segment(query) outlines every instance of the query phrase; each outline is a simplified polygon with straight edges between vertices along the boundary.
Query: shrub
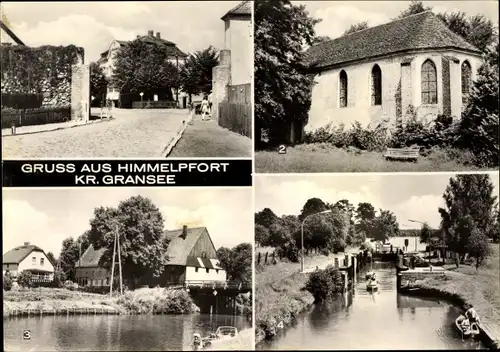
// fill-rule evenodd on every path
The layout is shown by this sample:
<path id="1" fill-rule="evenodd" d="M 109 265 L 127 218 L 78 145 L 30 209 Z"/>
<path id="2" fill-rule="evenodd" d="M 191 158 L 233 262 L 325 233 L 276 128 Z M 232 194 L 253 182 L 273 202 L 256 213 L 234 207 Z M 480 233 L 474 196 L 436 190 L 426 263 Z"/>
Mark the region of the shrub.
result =
<path id="1" fill-rule="evenodd" d="M 13 281 L 12 276 L 9 270 L 7 270 L 4 275 L 3 280 L 3 288 L 5 291 L 9 291 L 11 290 L 13 285 Z"/>
<path id="2" fill-rule="evenodd" d="M 137 314 L 183 314 L 195 312 L 196 308 L 188 292 L 181 290 L 174 290 L 158 288 L 153 289 L 139 289 L 134 291 L 130 291 L 118 298 L 117 303 L 130 313 Z"/>
<path id="3" fill-rule="evenodd" d="M 312 273 L 311 274 L 305 286 L 306 290 L 310 292 L 314 297 L 316 302 L 327 300 L 332 298 L 336 295 L 343 292 L 343 277 L 339 270 L 329 265 L 325 270 L 319 270 Z"/>
<path id="4" fill-rule="evenodd" d="M 32 275 L 31 272 L 27 271 L 28 270 L 24 270 L 18 274 L 17 279 L 17 284 L 18 282 L 19 286 L 24 287 L 26 288 L 31 286 L 31 279 Z"/>

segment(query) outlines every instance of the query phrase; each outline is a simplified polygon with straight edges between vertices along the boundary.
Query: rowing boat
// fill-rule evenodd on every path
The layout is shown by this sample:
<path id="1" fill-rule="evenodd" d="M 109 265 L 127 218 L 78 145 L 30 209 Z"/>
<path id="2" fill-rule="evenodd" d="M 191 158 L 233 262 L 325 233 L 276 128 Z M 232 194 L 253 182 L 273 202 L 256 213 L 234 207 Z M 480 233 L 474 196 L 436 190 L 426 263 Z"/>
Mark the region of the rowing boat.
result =
<path id="1" fill-rule="evenodd" d="M 479 326 L 475 323 L 470 324 L 470 326 L 462 327 L 462 323 L 465 318 L 465 315 L 461 315 L 455 320 L 455 324 L 457 328 L 464 338 L 465 337 L 474 337 L 480 333 Z"/>

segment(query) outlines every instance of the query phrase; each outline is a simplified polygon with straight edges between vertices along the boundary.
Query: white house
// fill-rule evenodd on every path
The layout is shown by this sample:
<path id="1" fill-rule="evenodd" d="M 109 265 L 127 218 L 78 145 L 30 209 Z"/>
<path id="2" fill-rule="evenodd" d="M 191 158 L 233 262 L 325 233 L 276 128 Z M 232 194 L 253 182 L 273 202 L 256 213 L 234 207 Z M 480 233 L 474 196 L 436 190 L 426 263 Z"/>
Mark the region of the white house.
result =
<path id="1" fill-rule="evenodd" d="M 30 244 L 29 242 L 25 242 L 23 246 L 16 247 L 3 255 L 3 274 L 5 275 L 6 271 L 10 272 L 14 278 L 21 272 L 26 270 L 32 273 L 32 279 L 43 281 L 52 281 L 54 278 L 54 265 L 41 248 Z"/>
<path id="2" fill-rule="evenodd" d="M 20 45 L 24 46 L 25 45 L 17 35 L 16 35 L 5 21 L 1 20 L 3 21 L 0 21 L 0 40 L 1 44 L 14 45 Z"/>
<path id="3" fill-rule="evenodd" d="M 154 283 L 150 282 L 145 282 L 141 278 L 137 278 L 137 283 L 143 284 L 164 286 L 175 285 L 183 285 L 189 282 L 201 283 L 202 282 L 211 282 L 215 281 L 222 282 L 226 281 L 227 277 L 226 272 L 220 267 L 215 247 L 205 227 L 189 228 L 185 226 L 181 229 L 166 231 L 164 235 L 169 242 L 167 254 L 169 261 L 164 270 L 164 272 Z M 107 249 L 101 249 L 95 250 L 91 244 L 76 264 L 76 275 L 77 281 L 80 285 L 89 286 L 108 286 L 110 282 L 110 273 L 108 269 L 104 268 L 100 265 L 100 259 Z"/>
<path id="4" fill-rule="evenodd" d="M 184 64 L 188 55 L 180 50 L 175 43 L 161 38 L 161 33 L 156 31 L 156 35 L 153 30 L 149 30 L 147 35 L 142 36 L 138 34 L 136 38 L 137 39 L 153 45 L 160 45 L 164 47 L 168 54 L 168 61 L 180 68 Z M 103 52 L 97 62 L 103 69 L 108 81 L 112 76 L 116 60 L 116 54 L 122 47 L 126 46 L 129 42 L 120 40 L 113 40 L 106 51 Z M 116 104 L 120 97 L 120 87 L 115 87 L 110 84 L 107 89 L 106 98 L 111 100 Z"/>
<path id="5" fill-rule="evenodd" d="M 416 112 L 418 117 L 431 120 L 439 114 L 444 114 L 456 118 L 460 118 L 463 108 L 463 104 L 482 61 L 480 51 L 453 32 L 431 11 L 427 11 L 311 46 L 305 53 L 305 63 L 316 78 L 312 91 L 312 101 L 308 119 L 304 127 L 307 132 L 329 125 L 337 126 L 342 123 L 347 127 L 358 120 L 364 127 L 377 124 L 385 120 L 394 124 L 398 118 L 403 122 L 411 106 Z M 290 126 L 291 140 L 300 139 L 297 126 Z"/>

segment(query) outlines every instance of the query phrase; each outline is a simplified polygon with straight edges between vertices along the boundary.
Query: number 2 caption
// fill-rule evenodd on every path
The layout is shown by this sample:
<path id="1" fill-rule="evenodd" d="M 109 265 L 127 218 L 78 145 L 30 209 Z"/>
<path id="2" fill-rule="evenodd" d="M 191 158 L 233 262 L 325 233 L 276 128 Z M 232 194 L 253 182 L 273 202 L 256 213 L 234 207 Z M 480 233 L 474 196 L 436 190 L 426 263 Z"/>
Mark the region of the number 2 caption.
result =
<path id="1" fill-rule="evenodd" d="M 285 154 L 287 153 L 287 149 L 285 145 L 280 145 L 278 148 L 278 153 L 281 154 Z"/>

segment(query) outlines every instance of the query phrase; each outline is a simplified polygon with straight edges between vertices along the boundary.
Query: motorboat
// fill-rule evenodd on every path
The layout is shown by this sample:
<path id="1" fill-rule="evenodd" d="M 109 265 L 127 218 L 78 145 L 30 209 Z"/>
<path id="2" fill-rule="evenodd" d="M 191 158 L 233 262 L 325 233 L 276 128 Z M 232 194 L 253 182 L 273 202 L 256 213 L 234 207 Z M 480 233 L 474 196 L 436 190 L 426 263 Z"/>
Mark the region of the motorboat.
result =
<path id="1" fill-rule="evenodd" d="M 378 289 L 378 282 L 375 280 L 369 280 L 366 285 L 366 289 L 370 291 L 373 291 Z"/>
<path id="2" fill-rule="evenodd" d="M 206 348 L 211 347 L 213 342 L 216 341 L 224 341 L 229 340 L 238 336 L 238 332 L 237 328 L 230 326 L 220 326 L 222 327 L 218 327 L 215 333 L 212 333 L 208 336 L 202 339 L 202 344 L 203 348 Z"/>
<path id="3" fill-rule="evenodd" d="M 462 322 L 467 318 L 463 315 L 461 315 L 455 320 L 455 324 L 457 328 L 464 338 L 465 337 L 470 337 L 474 338 L 475 336 L 480 334 L 480 330 L 478 324 L 474 322 L 475 323 L 472 323 L 468 326 L 464 327 L 462 326 Z"/>

